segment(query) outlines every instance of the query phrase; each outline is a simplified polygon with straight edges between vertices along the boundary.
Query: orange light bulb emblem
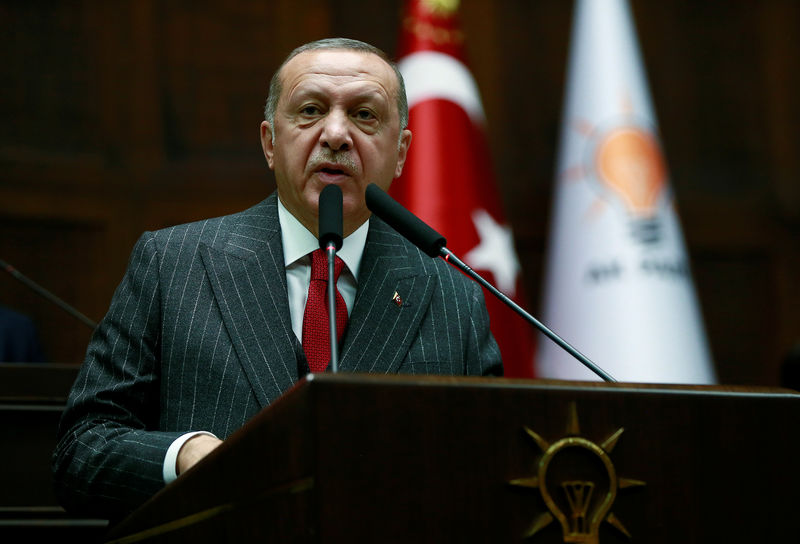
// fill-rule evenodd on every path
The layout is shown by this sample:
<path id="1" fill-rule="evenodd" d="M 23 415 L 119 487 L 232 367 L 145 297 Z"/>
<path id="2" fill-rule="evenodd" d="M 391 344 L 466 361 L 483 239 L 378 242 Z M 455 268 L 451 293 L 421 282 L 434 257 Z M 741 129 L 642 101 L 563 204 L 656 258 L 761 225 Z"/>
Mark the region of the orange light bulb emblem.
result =
<path id="1" fill-rule="evenodd" d="M 659 196 L 666 183 L 666 168 L 659 145 L 652 135 L 639 129 L 627 127 L 613 130 L 600 142 L 596 155 L 599 174 L 604 183 L 615 192 L 632 214 L 638 217 L 652 217 L 655 213 L 655 207 Z"/>

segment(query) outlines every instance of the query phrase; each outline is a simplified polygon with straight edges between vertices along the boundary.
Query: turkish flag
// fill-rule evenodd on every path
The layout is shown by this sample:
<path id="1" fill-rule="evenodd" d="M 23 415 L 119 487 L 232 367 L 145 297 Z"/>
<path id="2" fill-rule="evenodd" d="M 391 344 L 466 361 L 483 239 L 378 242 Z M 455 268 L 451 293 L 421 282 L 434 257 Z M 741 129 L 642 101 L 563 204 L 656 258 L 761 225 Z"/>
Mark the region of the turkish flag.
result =
<path id="1" fill-rule="evenodd" d="M 409 128 L 413 136 L 402 176 L 392 184 L 390 191 L 393 197 L 447 238 L 449 248 L 486 279 L 519 304 L 525 305 L 521 285 L 520 268 L 513 245 L 513 236 L 505 220 L 493 175 L 483 128 L 483 111 L 477 87 L 467 66 L 456 8 L 447 8 L 446 3 L 421 0 L 410 0 L 406 6 L 398 56 L 408 95 L 410 114 Z M 489 293 L 485 293 L 493 333 L 501 349 L 505 375 L 511 377 L 533 377 L 533 332 L 529 324 Z"/>

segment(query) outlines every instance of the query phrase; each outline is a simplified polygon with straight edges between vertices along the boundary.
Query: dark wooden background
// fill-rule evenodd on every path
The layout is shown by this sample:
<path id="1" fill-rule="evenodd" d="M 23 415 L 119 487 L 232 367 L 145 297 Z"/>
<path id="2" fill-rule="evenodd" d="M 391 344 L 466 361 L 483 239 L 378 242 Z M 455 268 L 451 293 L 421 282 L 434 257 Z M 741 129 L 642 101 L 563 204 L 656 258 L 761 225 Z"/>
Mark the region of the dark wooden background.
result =
<path id="1" fill-rule="evenodd" d="M 221 2 L 177 0 L 53 1 L 1 0 L 0 15 L 0 257 L 99 321 L 123 272 L 132 245 L 142 231 L 239 210 L 259 201 L 275 188 L 261 153 L 257 133 L 269 78 L 289 49 L 308 40 L 337 35 L 362 39 L 394 53 L 400 24 L 400 0 L 232 0 Z M 715 361 L 722 383 L 776 385 L 780 362 L 791 346 L 800 341 L 800 154 L 800 3 L 792 1 L 634 0 L 632 6 Z M 538 309 L 572 8 L 571 2 L 561 0 L 463 1 L 461 9 L 471 67 L 482 93 L 494 163 L 525 274 L 530 308 Z M 0 302 L 34 317 L 50 360 L 80 363 L 90 331 L 3 274 L 0 278 Z"/>

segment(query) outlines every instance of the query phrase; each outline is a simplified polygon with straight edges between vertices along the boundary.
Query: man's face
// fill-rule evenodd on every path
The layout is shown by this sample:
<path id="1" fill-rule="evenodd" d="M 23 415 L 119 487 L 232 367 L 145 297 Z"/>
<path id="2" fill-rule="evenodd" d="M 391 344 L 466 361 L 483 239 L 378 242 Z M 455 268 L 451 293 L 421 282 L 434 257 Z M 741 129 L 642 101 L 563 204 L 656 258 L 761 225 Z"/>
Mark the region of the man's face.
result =
<path id="1" fill-rule="evenodd" d="M 315 235 L 318 229 L 318 196 L 326 184 L 336 184 L 342 189 L 343 197 L 344 234 L 348 236 L 370 216 L 364 200 L 365 187 L 374 182 L 387 191 L 392 180 L 401 174 L 411 137 L 410 130 L 401 131 L 396 97 L 397 79 L 391 67 L 375 54 L 344 50 L 311 50 L 297 55 L 284 66 L 280 75 L 282 88 L 274 118 L 274 127 L 265 121 L 261 126 L 262 146 L 269 166 L 275 173 L 279 197 L 288 210 Z M 274 141 L 270 129 L 274 128 Z"/>

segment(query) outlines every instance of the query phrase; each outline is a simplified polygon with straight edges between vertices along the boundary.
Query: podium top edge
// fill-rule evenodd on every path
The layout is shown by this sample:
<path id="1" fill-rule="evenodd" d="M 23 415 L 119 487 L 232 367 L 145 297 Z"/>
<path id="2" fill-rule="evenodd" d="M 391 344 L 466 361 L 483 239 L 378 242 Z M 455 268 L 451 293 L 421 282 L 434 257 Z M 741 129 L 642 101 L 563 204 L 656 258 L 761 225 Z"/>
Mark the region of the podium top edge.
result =
<path id="1" fill-rule="evenodd" d="M 296 388 L 308 383 L 309 387 L 347 384 L 351 385 L 403 387 L 456 387 L 500 389 L 528 389 L 534 391 L 562 391 L 633 392 L 659 394 L 676 394 L 710 396 L 750 397 L 754 396 L 783 397 L 800 399 L 800 392 L 784 388 L 760 386 L 643 383 L 627 382 L 607 383 L 603 382 L 491 377 L 476 377 L 429 375 L 396 375 L 353 373 L 327 373 L 309 374 L 297 383 Z"/>

